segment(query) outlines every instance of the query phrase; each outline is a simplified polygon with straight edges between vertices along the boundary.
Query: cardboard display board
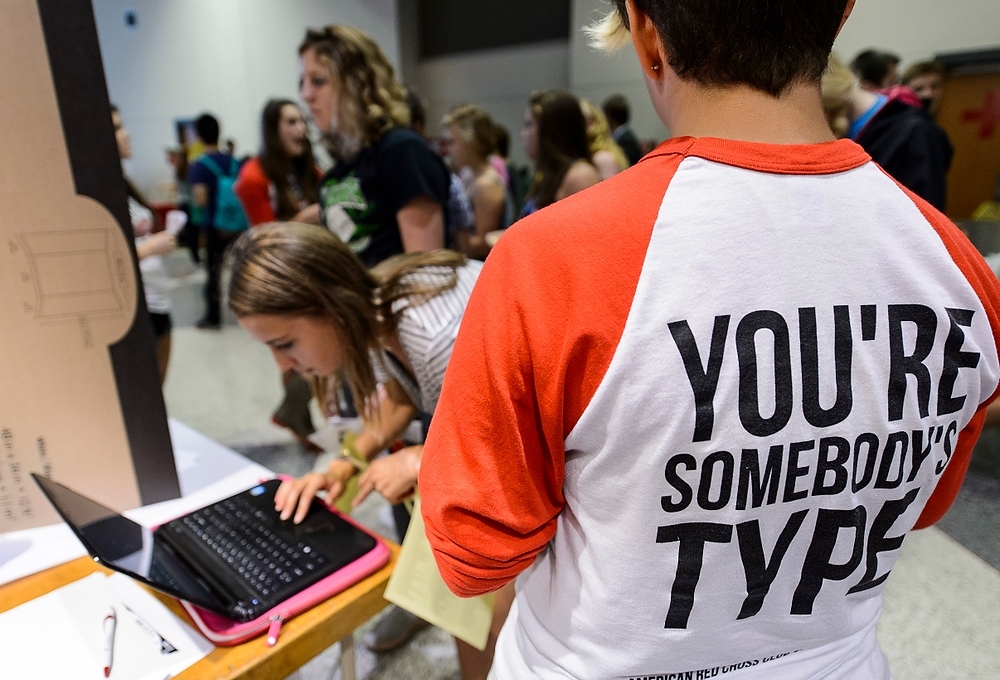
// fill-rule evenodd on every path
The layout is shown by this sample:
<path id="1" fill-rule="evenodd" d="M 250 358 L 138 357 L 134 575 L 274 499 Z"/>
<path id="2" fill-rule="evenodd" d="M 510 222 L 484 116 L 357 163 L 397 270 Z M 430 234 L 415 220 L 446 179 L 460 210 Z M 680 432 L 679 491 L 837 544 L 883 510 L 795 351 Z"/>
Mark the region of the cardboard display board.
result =
<path id="1" fill-rule="evenodd" d="M 28 476 L 33 470 L 58 480 L 119 510 L 180 496 L 154 357 L 152 334 L 140 288 L 134 246 L 91 5 L 87 0 L 19 0 L 4 3 L 0 34 L 0 188 L 0 520 L 0 533 L 53 523 L 59 519 Z"/>

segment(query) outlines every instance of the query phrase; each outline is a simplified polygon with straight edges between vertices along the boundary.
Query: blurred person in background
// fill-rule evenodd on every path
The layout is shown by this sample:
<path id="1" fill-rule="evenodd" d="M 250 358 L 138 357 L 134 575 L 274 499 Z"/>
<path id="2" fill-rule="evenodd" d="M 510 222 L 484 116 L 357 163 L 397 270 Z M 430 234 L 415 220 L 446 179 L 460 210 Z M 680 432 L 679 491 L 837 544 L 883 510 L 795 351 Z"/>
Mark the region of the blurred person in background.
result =
<path id="1" fill-rule="evenodd" d="M 410 128 L 410 111 L 406 99 L 407 92 L 396 78 L 394 68 L 375 40 L 361 30 L 345 25 L 332 25 L 319 29 L 309 29 L 299 47 L 300 95 L 336 164 L 323 176 L 320 186 L 320 215 L 323 226 L 344 242 L 366 267 L 373 267 L 395 255 L 440 249 L 445 247 L 448 224 L 446 214 L 452 177 L 442 159 L 431 149 L 422 135 Z M 372 651 L 383 652 L 397 648 L 428 624 L 398 607 L 392 607 L 364 640 Z M 393 506 L 393 517 L 401 541 L 409 525 L 409 511 L 399 502 Z M 357 395 L 339 400 L 356 403 Z"/>
<path id="2" fill-rule="evenodd" d="M 320 181 L 321 223 L 350 246 L 366 266 L 372 266 L 399 253 L 434 250 L 445 246 L 446 216 L 450 180 L 448 170 L 419 133 L 409 128 L 410 117 L 405 90 L 396 79 L 392 65 L 376 42 L 364 32 L 349 26 L 335 25 L 309 30 L 300 46 L 300 93 L 336 164 Z"/>
<path id="3" fill-rule="evenodd" d="M 128 194 L 128 208 L 133 231 L 148 316 L 153 329 L 157 363 L 161 384 L 165 381 L 171 348 L 172 320 L 170 314 L 170 303 L 166 290 L 169 277 L 161 256 L 168 254 L 176 248 L 175 236 L 165 231 L 154 232 L 154 214 L 148 202 L 128 177 L 123 174 Z M 112 104 L 111 111 L 116 141 L 120 157 L 123 161 L 132 157 L 130 134 L 124 125 L 118 108 Z"/>
<path id="4" fill-rule="evenodd" d="M 524 119 L 525 123 L 521 133 L 527 155 L 535 164 L 534 179 L 522 211 L 522 216 L 528 215 L 570 195 L 600 182 L 600 177 L 592 162 L 583 117 L 578 99 L 566 90 L 552 89 L 533 93 Z"/>
<path id="5" fill-rule="evenodd" d="M 901 59 L 895 54 L 885 51 L 873 49 L 868 49 L 859 53 L 850 64 L 850 68 L 858 78 L 862 89 L 869 91 L 876 91 L 886 89 L 898 83 L 899 79 L 898 67 Z"/>
<path id="6" fill-rule="evenodd" d="M 614 141 L 606 118 L 603 112 L 591 102 L 584 99 L 580 103 L 584 117 L 592 162 L 597 169 L 602 180 L 612 176 L 627 168 L 630 164 L 621 147 Z"/>
<path id="7" fill-rule="evenodd" d="M 458 174 L 456 168 L 448 167 L 450 178 L 448 202 L 445 207 L 445 220 L 447 225 L 445 247 L 455 249 L 459 240 L 475 232 L 475 220 L 472 205 L 466 192 L 464 182 Z M 410 128 L 426 139 L 426 110 L 421 97 L 413 89 L 407 89 L 406 101 L 410 111 Z M 431 149 L 439 156 L 448 156 L 448 140 L 443 136 L 437 139 L 439 144 Z"/>
<path id="8" fill-rule="evenodd" d="M 606 116 L 614 140 L 623 150 L 631 166 L 636 164 L 642 156 L 638 140 L 629 123 L 630 119 L 630 108 L 628 100 L 622 94 L 615 94 L 606 99 L 602 104 L 602 108 Z"/>
<path id="9" fill-rule="evenodd" d="M 903 85 L 912 89 L 922 103 L 925 109 L 932 118 L 936 118 L 939 111 L 943 92 L 945 73 L 944 67 L 936 61 L 925 61 L 912 64 L 904 72 L 901 81 Z"/>
<path id="10" fill-rule="evenodd" d="M 188 166 L 188 153 L 185 143 L 178 147 L 168 148 L 166 151 L 168 163 L 173 170 L 173 176 L 176 189 L 176 208 L 184 213 L 189 218 L 176 238 L 178 243 L 187 248 L 195 265 L 200 265 L 201 261 L 200 250 L 200 228 L 191 221 L 191 191 L 187 180 Z"/>
<path id="11" fill-rule="evenodd" d="M 509 164 L 509 150 L 510 140 L 509 131 L 505 127 L 494 122 L 495 151 L 489 156 L 489 162 L 500 176 L 509 191 L 511 188 L 511 182 Z"/>
<path id="12" fill-rule="evenodd" d="M 823 105 L 832 131 L 840 137 L 848 137 L 860 144 L 884 170 L 903 185 L 926 200 L 939 210 L 944 210 L 946 201 L 947 175 L 953 155 L 953 148 L 945 133 L 930 117 L 912 91 L 903 87 L 893 87 L 885 93 L 869 91 L 861 87 L 857 77 L 843 63 L 836 54 L 832 54 L 821 84 Z"/>
<path id="13" fill-rule="evenodd" d="M 232 191 L 232 184 L 238 175 L 240 163 L 230 153 L 221 151 L 219 147 L 220 123 L 213 115 L 206 113 L 199 116 L 194 123 L 194 128 L 204 152 L 189 165 L 188 182 L 191 188 L 192 202 L 191 219 L 205 233 L 207 278 L 204 291 L 206 306 L 205 315 L 195 324 L 199 329 L 218 330 L 221 325 L 220 278 L 225 249 L 248 226 L 241 207 L 231 205 L 238 202 Z"/>
<path id="14" fill-rule="evenodd" d="M 252 227 L 277 220 L 319 224 L 318 194 L 320 175 L 313 153 L 302 112 L 297 104 L 287 99 L 271 99 L 264 107 L 261 117 L 261 152 L 242 166 L 234 188 Z M 316 431 L 308 408 L 311 396 L 308 384 L 294 370 L 283 373 L 284 399 L 272 416 L 273 423 L 290 431 L 308 451 L 319 452 L 320 448 L 307 438 Z"/>
<path id="15" fill-rule="evenodd" d="M 487 234 L 508 228 L 515 218 L 513 202 L 505 182 L 489 159 L 496 158 L 496 125 L 485 110 L 475 105 L 465 105 L 454 110 L 443 118 L 443 125 L 449 142 L 448 146 L 453 169 L 468 168 L 472 174 L 466 188 L 474 213 L 474 232 L 459 232 L 456 248 L 468 257 L 483 260 L 488 254 L 491 246 L 487 241 Z"/>
<path id="16" fill-rule="evenodd" d="M 241 169 L 234 190 L 241 201 L 251 226 L 279 220 L 319 224 L 319 186 L 320 176 L 307 133 L 307 126 L 298 105 L 288 99 L 272 99 L 263 108 L 261 121 L 262 145 L 260 153 L 246 162 Z"/>

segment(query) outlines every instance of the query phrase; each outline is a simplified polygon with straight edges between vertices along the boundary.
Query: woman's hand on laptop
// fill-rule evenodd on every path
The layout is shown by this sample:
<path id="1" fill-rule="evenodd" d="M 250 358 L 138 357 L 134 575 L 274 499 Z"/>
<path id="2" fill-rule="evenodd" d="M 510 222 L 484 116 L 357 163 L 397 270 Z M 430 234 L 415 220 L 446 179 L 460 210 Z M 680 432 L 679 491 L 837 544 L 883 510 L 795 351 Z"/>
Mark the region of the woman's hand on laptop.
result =
<path id="1" fill-rule="evenodd" d="M 356 471 L 354 465 L 344 460 L 338 459 L 331 462 L 326 473 L 310 473 L 300 478 L 283 481 L 275 494 L 275 508 L 280 514 L 281 520 L 286 520 L 294 514 L 293 523 L 301 523 L 307 514 L 313 499 L 320 490 L 326 490 L 326 502 L 331 503 L 343 493 L 348 482 Z"/>

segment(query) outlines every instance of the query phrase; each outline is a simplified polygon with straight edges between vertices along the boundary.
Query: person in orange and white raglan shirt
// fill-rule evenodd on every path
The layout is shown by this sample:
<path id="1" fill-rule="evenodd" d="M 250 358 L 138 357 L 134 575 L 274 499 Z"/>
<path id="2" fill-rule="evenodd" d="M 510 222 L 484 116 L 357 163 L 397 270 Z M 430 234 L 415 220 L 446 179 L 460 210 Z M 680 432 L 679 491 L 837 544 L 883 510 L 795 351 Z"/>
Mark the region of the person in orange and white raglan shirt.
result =
<path id="1" fill-rule="evenodd" d="M 598 31 L 612 41 L 628 29 L 657 114 L 674 136 L 632 168 L 514 224 L 490 254 L 467 307 L 424 452 L 419 479 L 427 532 L 443 578 L 462 597 L 491 591 L 516 578 L 516 597 L 496 645 L 492 679 L 731 677 L 741 680 L 818 678 L 887 679 L 891 673 L 874 634 L 885 584 L 907 530 L 937 522 L 957 494 L 999 379 L 1000 284 L 970 243 L 945 217 L 888 177 L 853 141 L 834 141 L 823 116 L 818 87 L 831 45 L 854 3 L 846 0 L 743 2 L 739 14 L 724 0 L 621 0 Z"/>

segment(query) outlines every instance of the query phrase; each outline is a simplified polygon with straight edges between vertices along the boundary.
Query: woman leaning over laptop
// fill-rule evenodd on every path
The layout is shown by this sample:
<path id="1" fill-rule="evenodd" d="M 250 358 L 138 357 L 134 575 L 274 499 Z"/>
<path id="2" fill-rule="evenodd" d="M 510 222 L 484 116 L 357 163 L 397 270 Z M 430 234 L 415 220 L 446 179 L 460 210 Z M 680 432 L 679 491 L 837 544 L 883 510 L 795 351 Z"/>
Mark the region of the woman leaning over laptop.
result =
<path id="1" fill-rule="evenodd" d="M 433 415 L 461 318 L 483 263 L 446 250 L 398 255 L 369 271 L 341 240 L 323 228 L 295 223 L 272 223 L 244 233 L 232 247 L 229 305 L 246 331 L 270 348 L 281 371 L 294 370 L 313 383 L 314 393 L 325 396 L 329 381 L 346 381 L 366 424 L 355 441 L 351 456 L 333 460 L 324 473 L 312 473 L 282 484 L 274 499 L 283 519 L 303 520 L 315 493 L 325 489 L 328 503 L 340 496 L 358 469 L 350 457 L 373 461 L 361 475 L 355 505 L 373 490 L 396 504 L 413 491 L 424 447 L 414 446 L 374 459 L 388 444 L 396 440 L 418 414 Z M 492 658 L 491 647 L 484 656 L 460 642 L 460 660 L 466 680 L 485 676 Z"/>
<path id="2" fill-rule="evenodd" d="M 269 346 L 281 370 L 295 370 L 313 383 L 317 395 L 324 395 L 328 381 L 341 379 L 350 386 L 358 413 L 367 414 L 366 425 L 353 444 L 362 459 L 371 459 L 402 434 L 411 421 L 422 412 L 432 415 L 460 319 L 481 265 L 449 250 L 392 257 L 373 270 L 368 270 L 341 240 L 324 229 L 295 223 L 271 223 L 244 234 L 233 248 L 229 303 L 240 323 L 251 335 Z M 283 485 L 275 497 L 283 519 L 303 520 L 314 495 L 321 489 L 335 499 L 358 469 L 347 459 L 336 459 L 324 474 L 313 473 Z M 374 490 L 397 503 L 414 489 L 422 448 L 416 445 L 375 461 L 361 477 L 358 500 Z"/>

